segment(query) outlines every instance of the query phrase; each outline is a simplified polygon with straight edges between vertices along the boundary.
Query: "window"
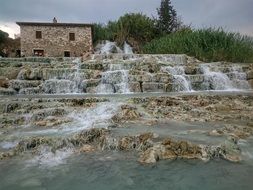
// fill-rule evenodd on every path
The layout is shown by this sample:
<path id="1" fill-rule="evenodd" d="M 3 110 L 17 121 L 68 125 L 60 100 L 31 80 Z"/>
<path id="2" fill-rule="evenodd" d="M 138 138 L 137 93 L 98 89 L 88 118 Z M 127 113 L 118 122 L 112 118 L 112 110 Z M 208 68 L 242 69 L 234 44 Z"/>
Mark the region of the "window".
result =
<path id="1" fill-rule="evenodd" d="M 35 49 L 33 50 L 34 56 L 36 56 L 43 57 L 44 55 L 44 50 L 40 49 Z"/>
<path id="2" fill-rule="evenodd" d="M 75 41 L 75 33 L 69 33 L 69 40 L 71 41 Z"/>
<path id="3" fill-rule="evenodd" d="M 36 39 L 41 39 L 42 37 L 42 32 L 40 31 L 36 31 Z"/>
<path id="4" fill-rule="evenodd" d="M 70 51 L 64 51 L 64 57 L 70 57 Z"/>

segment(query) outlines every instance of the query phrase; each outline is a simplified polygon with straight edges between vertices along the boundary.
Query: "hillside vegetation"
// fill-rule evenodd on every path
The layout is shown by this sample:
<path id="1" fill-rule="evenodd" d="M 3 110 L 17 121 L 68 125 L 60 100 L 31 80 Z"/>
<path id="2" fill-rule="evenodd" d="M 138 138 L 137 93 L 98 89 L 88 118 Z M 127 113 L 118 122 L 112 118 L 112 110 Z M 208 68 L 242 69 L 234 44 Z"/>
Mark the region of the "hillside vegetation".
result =
<path id="1" fill-rule="evenodd" d="M 197 58 L 204 61 L 218 61 L 241 62 L 253 62 L 253 42 L 252 38 L 235 33 L 227 32 L 221 29 L 214 29 L 211 28 L 207 29 L 191 30 L 189 29 L 183 30 L 172 33 L 160 38 L 152 40 L 151 42 L 145 44 L 142 49 L 143 53 L 158 54 L 186 54 Z"/>
<path id="2" fill-rule="evenodd" d="M 110 21 L 106 24 L 95 24 L 93 32 L 93 41 L 95 45 L 103 40 L 115 41 L 119 46 L 123 45 L 126 40 L 134 49 L 135 53 L 162 54 L 186 54 L 190 56 L 193 56 L 203 61 L 217 61 L 240 62 L 253 62 L 253 41 L 251 37 L 241 35 L 238 33 L 233 33 L 228 31 L 224 31 L 222 28 L 214 29 L 216 28 L 193 29 L 189 26 L 184 25 L 179 17 L 170 0 L 161 0 L 160 6 L 157 10 L 157 18 L 155 17 L 150 18 L 144 14 L 138 13 L 128 13 L 122 16 L 117 21 Z"/>

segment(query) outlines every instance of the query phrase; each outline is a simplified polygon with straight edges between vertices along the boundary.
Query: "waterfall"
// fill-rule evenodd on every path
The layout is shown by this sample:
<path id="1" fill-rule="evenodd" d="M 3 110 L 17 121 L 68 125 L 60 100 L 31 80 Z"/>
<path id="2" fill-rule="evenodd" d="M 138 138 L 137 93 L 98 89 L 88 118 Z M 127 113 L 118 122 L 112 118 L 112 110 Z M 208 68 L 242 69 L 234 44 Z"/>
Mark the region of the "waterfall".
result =
<path id="1" fill-rule="evenodd" d="M 129 79 L 128 74 L 129 70 L 123 69 L 123 68 L 122 64 L 109 64 L 109 70 L 105 72 L 102 73 L 102 77 L 101 82 L 98 86 L 96 90 L 97 93 L 103 93 L 101 94 L 112 93 L 123 93 L 125 94 L 130 92 L 129 87 L 129 83 L 128 85 Z"/>
<path id="2" fill-rule="evenodd" d="M 43 87 L 42 87 L 45 93 L 53 94 L 72 93 L 82 93 L 83 91 L 82 82 L 82 78 L 80 73 L 80 69 L 81 59 L 79 58 L 77 58 L 71 62 L 74 64 L 75 64 L 73 69 L 71 71 L 73 72 L 68 73 L 66 69 L 65 72 L 61 73 L 55 72 L 57 73 L 52 73 L 51 77 L 49 74 L 49 79 L 44 82 Z"/>
<path id="3" fill-rule="evenodd" d="M 127 54 L 133 54 L 133 52 L 132 47 L 128 44 L 126 43 L 128 42 L 124 42 L 124 46 L 123 50 L 124 48 L 124 53 Z"/>
<path id="4" fill-rule="evenodd" d="M 97 52 L 97 53 L 102 54 L 117 53 L 122 53 L 123 51 L 117 46 L 115 42 L 105 41 L 106 42 L 102 45 L 101 46 Z"/>
<path id="5" fill-rule="evenodd" d="M 165 66 L 167 67 L 162 67 L 162 71 L 166 72 L 172 75 L 173 77 L 173 90 L 176 91 L 191 91 L 192 89 L 190 81 L 187 80 L 185 76 L 185 71 L 183 66 L 175 66 L 173 67 L 169 66 Z"/>
<path id="6" fill-rule="evenodd" d="M 216 71 L 212 71 L 210 70 L 210 66 L 206 65 L 201 65 L 201 68 L 204 75 L 204 81 L 202 85 L 207 90 L 233 90 L 234 88 L 232 82 L 227 75 L 221 72 Z"/>
<path id="7" fill-rule="evenodd" d="M 95 48 L 97 49 L 96 52 L 98 54 L 103 54 L 116 53 L 133 54 L 133 51 L 131 46 L 125 42 L 124 43 L 123 49 L 122 49 L 116 45 L 116 42 L 107 41 L 107 39 L 104 43 L 100 44 L 99 43 L 97 47 Z"/>
<path id="8" fill-rule="evenodd" d="M 81 58 L 70 58 L 66 59 L 54 58 L 51 62 L 39 63 L 26 60 L 22 61 L 22 66 L 14 67 L 13 72 L 14 78 L 8 81 L 6 88 L 0 89 L 0 94 L 59 94 L 91 93 L 110 94 L 116 93 L 145 92 L 184 92 L 214 90 L 251 90 L 251 75 L 252 69 L 250 64 L 239 64 L 216 62 L 218 63 L 202 63 L 184 55 L 158 55 L 132 54 L 132 48 L 125 42 L 123 50 L 120 50 L 121 54 L 111 54 L 111 48 L 119 49 L 114 42 L 107 41 L 99 51 L 106 54 L 94 54 L 92 60 L 86 60 L 81 63 Z M 11 71 L 10 66 L 6 65 L 7 71 Z"/>
<path id="9" fill-rule="evenodd" d="M 247 81 L 247 76 L 245 72 L 244 73 L 242 67 L 237 65 L 233 65 L 230 69 L 230 71 L 228 75 L 228 78 L 229 76 L 230 80 L 234 80 L 233 83 L 234 88 L 239 89 L 249 89 L 251 88 L 248 82 Z"/>
<path id="10" fill-rule="evenodd" d="M 79 58 L 77 58 L 72 62 L 75 63 L 75 70 L 77 71 L 75 71 L 73 80 L 75 84 L 74 92 L 77 93 L 81 93 L 83 88 L 82 83 L 82 79 L 80 73 L 80 69 L 81 59 Z"/>
<path id="11" fill-rule="evenodd" d="M 45 93 L 50 94 L 54 94 L 71 93 L 75 93 L 77 88 L 76 85 L 77 84 L 73 81 L 61 79 L 62 80 L 56 79 L 52 79 L 45 81 L 43 85 L 43 89 Z"/>

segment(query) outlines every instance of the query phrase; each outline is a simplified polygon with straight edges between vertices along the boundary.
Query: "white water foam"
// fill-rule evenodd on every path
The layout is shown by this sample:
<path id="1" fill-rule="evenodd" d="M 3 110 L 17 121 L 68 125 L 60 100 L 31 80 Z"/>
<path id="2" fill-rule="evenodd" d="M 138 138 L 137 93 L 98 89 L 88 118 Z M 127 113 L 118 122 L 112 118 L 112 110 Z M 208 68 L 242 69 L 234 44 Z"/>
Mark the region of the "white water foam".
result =
<path id="1" fill-rule="evenodd" d="M 95 52 L 98 54 L 105 54 L 116 53 L 133 54 L 133 50 L 131 46 L 126 42 L 124 42 L 124 44 L 123 49 L 122 49 L 116 45 L 116 42 L 112 42 L 107 40 L 103 44 L 99 44 L 99 46 L 102 46 Z"/>
<path id="2" fill-rule="evenodd" d="M 41 168 L 49 168 L 57 166 L 65 163 L 67 158 L 73 154 L 73 151 L 74 150 L 65 148 L 66 149 L 57 150 L 54 152 L 53 153 L 50 147 L 43 146 L 45 147 L 41 147 L 37 156 L 36 156 L 32 159 L 27 161 L 27 166 L 38 166 Z"/>
<path id="3" fill-rule="evenodd" d="M 121 104 L 120 103 L 110 102 L 107 102 L 103 103 L 99 103 L 95 106 L 94 107 L 77 110 L 73 110 L 69 115 L 65 116 L 69 118 L 74 122 L 70 123 L 64 124 L 56 128 L 43 129 L 28 131 L 20 133 L 15 134 L 18 135 L 68 135 L 79 132 L 83 130 L 84 130 L 96 127 L 97 128 L 101 127 L 106 128 L 111 123 L 111 119 L 117 112 Z"/>
<path id="4" fill-rule="evenodd" d="M 235 90 L 235 89 L 232 82 L 226 74 L 221 72 L 215 71 L 211 71 L 209 65 L 201 65 L 201 68 L 204 75 L 204 82 L 203 84 L 206 88 L 206 90 Z"/>
<path id="5" fill-rule="evenodd" d="M 71 93 L 75 93 L 77 90 L 77 85 L 75 81 L 73 81 L 62 79 L 61 80 L 55 79 L 52 79 L 45 81 L 43 85 L 43 89 L 45 93 L 52 94 L 56 94 Z"/>
<path id="6" fill-rule="evenodd" d="M 117 46 L 115 42 L 105 41 L 104 45 L 102 45 L 101 49 L 96 53 L 102 54 L 117 53 L 123 53 L 123 51 Z"/>
<path id="7" fill-rule="evenodd" d="M 124 54 L 133 54 L 133 50 L 131 46 L 125 42 L 124 43 L 124 49 L 123 47 Z"/>
<path id="8" fill-rule="evenodd" d="M 190 81 L 187 80 L 185 76 L 185 71 L 183 66 L 175 66 L 173 67 L 169 66 L 165 66 L 167 67 L 162 67 L 161 70 L 170 74 L 173 76 L 173 87 L 174 91 L 185 91 L 187 92 L 192 91 L 191 85 Z"/>
<path id="9" fill-rule="evenodd" d="M 123 93 L 125 94 L 130 93 L 129 86 L 129 78 L 128 76 L 129 70 L 124 70 L 122 64 L 110 64 L 109 67 L 109 71 L 106 71 L 102 73 L 102 77 L 101 82 L 98 86 L 96 90 L 96 93 L 100 94 L 115 93 Z"/>
<path id="10" fill-rule="evenodd" d="M 233 65 L 230 69 L 230 71 L 228 75 L 228 78 L 229 76 L 230 80 L 233 80 L 233 86 L 238 89 L 245 89 L 243 90 L 251 89 L 250 85 L 247 81 L 247 75 L 243 70 L 241 66 L 237 65 Z"/>
<path id="11" fill-rule="evenodd" d="M 96 106 L 94 108 L 90 108 L 71 112 L 68 116 L 68 117 L 73 119 L 73 123 L 70 127 L 69 125 L 66 127 L 62 128 L 62 131 L 70 133 L 73 132 L 77 132 L 82 130 L 91 128 L 95 127 L 97 128 L 101 126 L 102 127 L 106 127 L 110 124 L 111 120 L 110 120 L 117 112 L 119 108 L 120 104 L 118 103 L 111 102 L 107 102 L 105 103 L 100 103 Z"/>
<path id="12" fill-rule="evenodd" d="M 47 77 L 48 79 L 43 84 L 42 88 L 45 93 L 50 94 L 54 94 L 73 93 L 81 93 L 83 92 L 83 88 L 82 84 L 83 78 L 80 73 L 81 58 L 77 58 L 72 61 L 73 65 L 75 66 L 71 69 L 67 70 L 56 70 L 55 72 L 49 73 Z"/>
<path id="13" fill-rule="evenodd" d="M 75 63 L 75 67 L 76 73 L 75 71 L 73 81 L 75 82 L 75 86 L 74 93 L 80 93 L 82 92 L 83 86 L 80 84 L 82 84 L 82 80 L 83 80 L 81 77 L 80 72 L 81 58 L 77 58 L 72 62 Z"/>

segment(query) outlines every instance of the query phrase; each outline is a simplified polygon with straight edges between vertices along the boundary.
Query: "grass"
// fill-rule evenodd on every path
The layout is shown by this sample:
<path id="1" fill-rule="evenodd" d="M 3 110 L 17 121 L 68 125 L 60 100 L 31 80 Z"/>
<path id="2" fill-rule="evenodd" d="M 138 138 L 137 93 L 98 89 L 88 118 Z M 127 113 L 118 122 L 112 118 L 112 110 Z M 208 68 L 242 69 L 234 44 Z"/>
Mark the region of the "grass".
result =
<path id="1" fill-rule="evenodd" d="M 143 53 L 152 54 L 186 54 L 190 56 L 193 56 L 203 61 L 217 61 L 240 62 L 253 62 L 253 42 L 252 38 L 247 36 L 243 36 L 237 33 L 227 32 L 221 29 L 207 28 L 209 29 L 205 29 L 193 30 L 187 29 L 170 34 L 167 35 L 158 39 L 155 39 L 150 42 L 145 44 L 142 48 Z"/>

